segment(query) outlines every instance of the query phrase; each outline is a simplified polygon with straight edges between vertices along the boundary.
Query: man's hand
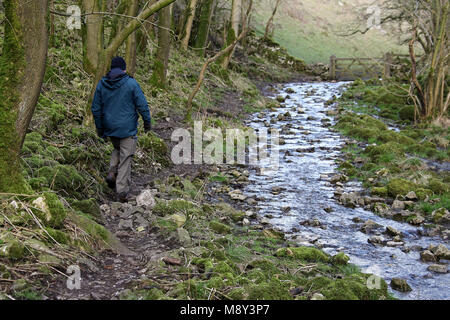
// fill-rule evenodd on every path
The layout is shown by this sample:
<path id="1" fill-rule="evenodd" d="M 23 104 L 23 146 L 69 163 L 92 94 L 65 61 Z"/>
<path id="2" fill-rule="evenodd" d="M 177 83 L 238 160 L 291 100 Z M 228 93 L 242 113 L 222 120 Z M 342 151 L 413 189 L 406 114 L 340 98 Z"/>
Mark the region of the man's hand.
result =
<path id="1" fill-rule="evenodd" d="M 151 122 L 144 122 L 144 131 L 145 133 L 149 132 L 152 128 Z"/>
<path id="2" fill-rule="evenodd" d="M 104 131 L 101 129 L 97 129 L 97 134 L 99 138 L 101 138 L 102 141 L 106 143 L 108 141 L 106 136 L 104 135 Z"/>

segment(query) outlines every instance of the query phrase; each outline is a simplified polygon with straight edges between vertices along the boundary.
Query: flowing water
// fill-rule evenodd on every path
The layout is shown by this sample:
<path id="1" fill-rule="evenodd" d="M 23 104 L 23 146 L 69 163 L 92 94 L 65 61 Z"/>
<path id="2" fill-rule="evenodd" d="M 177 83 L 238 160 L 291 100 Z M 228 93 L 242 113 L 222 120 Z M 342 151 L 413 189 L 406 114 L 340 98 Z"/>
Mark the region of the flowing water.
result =
<path id="1" fill-rule="evenodd" d="M 425 248 L 432 244 L 442 243 L 448 246 L 448 242 L 438 237 L 423 237 L 419 235 L 418 228 L 409 224 L 382 218 L 369 211 L 359 208 L 352 209 L 341 205 L 333 199 L 334 187 L 321 175 L 334 173 L 336 169 L 335 161 L 340 155 L 340 150 L 344 143 L 344 138 L 323 125 L 322 119 L 327 118 L 326 111 L 332 109 L 323 103 L 335 95 L 339 96 L 345 87 L 345 83 L 320 83 L 299 83 L 284 85 L 278 94 L 287 96 L 286 89 L 291 87 L 296 93 L 290 93 L 283 107 L 273 112 L 269 111 L 252 117 L 246 124 L 255 129 L 264 128 L 273 117 L 288 112 L 293 117 L 271 124 L 271 128 L 286 129 L 279 135 L 287 143 L 279 146 L 280 160 L 278 171 L 269 175 L 259 175 L 257 170 L 251 172 L 249 184 L 244 193 L 263 199 L 258 204 L 259 214 L 270 218 L 270 223 L 301 243 L 313 243 L 322 247 L 324 251 L 333 254 L 343 251 L 351 258 L 350 262 L 358 266 L 365 272 L 376 274 L 382 277 L 389 283 L 390 279 L 397 277 L 407 280 L 414 291 L 405 294 L 394 291 L 393 295 L 403 299 L 450 299 L 450 274 L 433 274 L 426 270 L 429 264 L 420 261 L 420 248 Z M 359 218 L 363 221 L 370 219 L 383 226 L 391 226 L 402 232 L 406 247 L 414 248 L 407 253 L 398 247 L 374 246 L 367 241 L 370 236 L 359 231 L 362 223 L 354 223 L 353 218 Z M 303 225 L 300 223 L 309 219 L 318 219 L 324 228 Z M 356 182 L 350 182 L 345 185 L 345 192 L 361 189 L 360 184 Z M 283 188 L 280 194 L 274 195 L 272 191 L 275 186 Z M 314 152 L 298 152 L 298 148 L 303 149 L 314 147 Z M 299 106 L 304 109 L 304 113 L 298 110 Z"/>

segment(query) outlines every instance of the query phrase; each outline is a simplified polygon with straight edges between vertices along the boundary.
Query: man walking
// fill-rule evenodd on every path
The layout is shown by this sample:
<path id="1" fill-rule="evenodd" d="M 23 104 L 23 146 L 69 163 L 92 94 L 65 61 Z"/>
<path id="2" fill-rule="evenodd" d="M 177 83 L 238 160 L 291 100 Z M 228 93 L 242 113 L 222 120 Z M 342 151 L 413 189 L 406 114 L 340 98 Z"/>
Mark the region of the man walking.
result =
<path id="1" fill-rule="evenodd" d="M 92 110 L 98 135 L 104 139 L 110 138 L 114 147 L 111 158 L 110 165 L 106 181 L 111 188 L 116 188 L 117 200 L 121 202 L 127 202 L 131 183 L 131 166 L 132 158 L 136 151 L 138 118 L 138 112 L 144 120 L 144 129 L 147 133 L 151 128 L 151 116 L 147 101 L 137 81 L 126 73 L 126 64 L 123 58 L 119 57 L 114 57 L 111 63 L 111 69 L 107 75 L 101 79 L 97 86 L 92 105 Z"/>

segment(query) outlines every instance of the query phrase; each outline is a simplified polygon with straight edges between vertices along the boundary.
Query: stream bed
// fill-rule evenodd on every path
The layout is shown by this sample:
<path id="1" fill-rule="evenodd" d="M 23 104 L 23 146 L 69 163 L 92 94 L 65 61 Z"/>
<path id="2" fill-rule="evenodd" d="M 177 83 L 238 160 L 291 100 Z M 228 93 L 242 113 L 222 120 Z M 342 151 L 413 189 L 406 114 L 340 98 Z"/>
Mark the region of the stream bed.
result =
<path id="1" fill-rule="evenodd" d="M 420 261 L 420 252 L 431 244 L 436 245 L 440 244 L 449 245 L 448 241 L 438 237 L 424 237 L 419 234 L 419 228 L 403 222 L 398 222 L 380 217 L 365 209 L 344 207 L 333 198 L 335 188 L 324 176 L 330 176 L 336 172 L 335 160 L 339 158 L 346 139 L 333 131 L 327 123 L 334 124 L 333 118 L 326 115 L 327 111 L 333 109 L 323 104 L 335 95 L 339 96 L 345 88 L 345 82 L 331 83 L 321 82 L 319 83 L 295 83 L 283 85 L 275 95 L 288 96 L 283 106 L 275 111 L 265 111 L 250 118 L 246 124 L 255 129 L 265 128 L 272 119 L 289 112 L 292 117 L 270 122 L 270 127 L 280 129 L 280 138 L 286 142 L 279 146 L 279 170 L 269 175 L 258 174 L 259 170 L 251 170 L 249 184 L 244 191 L 248 195 L 259 199 L 258 206 L 260 218 L 265 217 L 269 220 L 270 224 L 286 233 L 288 238 L 305 245 L 315 245 L 321 247 L 327 253 L 345 252 L 350 258 L 350 262 L 360 267 L 363 272 L 372 273 L 382 277 L 389 283 L 392 278 L 404 278 L 414 290 L 408 293 L 392 291 L 393 295 L 401 299 L 450 299 L 450 273 L 442 274 L 432 273 L 427 270 L 428 264 Z M 360 231 L 361 223 L 356 223 L 357 219 L 363 222 L 369 219 L 385 227 L 390 226 L 402 232 L 405 245 L 401 247 L 376 246 L 367 242 L 371 235 Z M 349 182 L 345 183 L 345 191 L 362 190 L 360 182 Z M 301 222 L 315 219 L 320 222 L 320 226 L 312 226 Z M 278 195 L 273 191 L 282 188 Z M 406 247 L 411 249 L 401 251 Z"/>

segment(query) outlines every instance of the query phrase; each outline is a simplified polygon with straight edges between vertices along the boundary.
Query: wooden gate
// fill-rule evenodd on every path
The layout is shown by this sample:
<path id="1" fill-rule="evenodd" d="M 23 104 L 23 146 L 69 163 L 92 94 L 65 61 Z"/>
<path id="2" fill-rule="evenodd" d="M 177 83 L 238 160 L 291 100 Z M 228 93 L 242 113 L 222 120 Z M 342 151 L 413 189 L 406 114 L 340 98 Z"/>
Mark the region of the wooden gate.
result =
<path id="1" fill-rule="evenodd" d="M 334 55 L 330 57 L 329 75 L 330 79 L 346 81 L 354 80 L 360 78 L 364 80 L 377 77 L 390 78 L 392 69 L 398 67 L 394 60 L 398 62 L 398 58 L 404 57 L 405 59 L 409 55 L 387 53 L 381 58 L 338 58 Z"/>

